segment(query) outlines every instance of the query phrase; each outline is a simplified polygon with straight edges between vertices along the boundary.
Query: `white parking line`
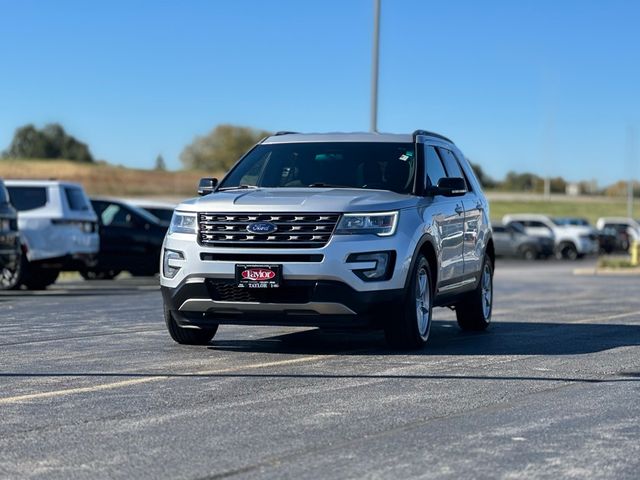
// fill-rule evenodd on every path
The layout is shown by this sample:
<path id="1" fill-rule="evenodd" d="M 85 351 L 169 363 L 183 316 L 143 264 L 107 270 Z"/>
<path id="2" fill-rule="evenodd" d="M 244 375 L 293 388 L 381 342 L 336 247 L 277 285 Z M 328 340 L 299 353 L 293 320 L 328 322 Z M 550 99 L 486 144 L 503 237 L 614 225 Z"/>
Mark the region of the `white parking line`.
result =
<path id="1" fill-rule="evenodd" d="M 148 383 L 163 380 L 175 379 L 193 376 L 222 374 L 246 370 L 265 368 L 275 366 L 281 366 L 309 362 L 336 357 L 338 354 L 331 355 L 318 355 L 268 362 L 264 362 L 222 369 L 200 371 L 172 376 L 161 375 L 134 379 L 92 386 L 64 389 L 16 396 L 10 397 L 0 398 L 0 405 L 5 404 L 9 404 L 32 400 L 57 397 L 83 393 L 88 393 L 125 387 L 144 383 Z"/>

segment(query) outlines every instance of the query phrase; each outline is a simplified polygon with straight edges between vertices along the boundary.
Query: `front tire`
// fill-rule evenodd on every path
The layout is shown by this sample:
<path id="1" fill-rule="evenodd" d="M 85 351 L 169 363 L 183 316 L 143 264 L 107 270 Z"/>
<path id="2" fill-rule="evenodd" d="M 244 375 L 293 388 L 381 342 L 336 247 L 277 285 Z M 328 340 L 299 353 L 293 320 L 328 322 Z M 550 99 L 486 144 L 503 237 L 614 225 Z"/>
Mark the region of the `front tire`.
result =
<path id="1" fill-rule="evenodd" d="M 538 253 L 534 246 L 525 246 L 521 249 L 520 254 L 521 256 L 524 260 L 531 261 L 535 260 L 538 256 Z"/>
<path id="2" fill-rule="evenodd" d="M 185 345 L 205 345 L 209 343 L 216 334 L 218 328 L 217 324 L 214 328 L 200 329 L 189 329 L 180 327 L 169 310 L 165 306 L 164 311 L 165 322 L 169 333 L 172 339 L 177 343 Z"/>
<path id="3" fill-rule="evenodd" d="M 490 325 L 491 319 L 493 299 L 493 264 L 489 256 L 485 256 L 483 266 L 481 279 L 476 289 L 465 297 L 466 298 L 456 305 L 456 313 L 458 325 L 462 330 L 469 331 L 483 331 Z"/>
<path id="4" fill-rule="evenodd" d="M 405 299 L 400 308 L 400 316 L 386 321 L 385 334 L 388 345 L 393 348 L 404 349 L 418 349 L 424 347 L 429 336 L 432 318 L 433 288 L 432 275 L 426 258 L 420 254 L 411 273 L 410 281 L 405 295 Z"/>
<path id="5" fill-rule="evenodd" d="M 560 246 L 559 253 L 560 259 L 564 259 L 574 261 L 581 257 L 580 256 L 575 245 L 572 243 L 565 243 Z"/>

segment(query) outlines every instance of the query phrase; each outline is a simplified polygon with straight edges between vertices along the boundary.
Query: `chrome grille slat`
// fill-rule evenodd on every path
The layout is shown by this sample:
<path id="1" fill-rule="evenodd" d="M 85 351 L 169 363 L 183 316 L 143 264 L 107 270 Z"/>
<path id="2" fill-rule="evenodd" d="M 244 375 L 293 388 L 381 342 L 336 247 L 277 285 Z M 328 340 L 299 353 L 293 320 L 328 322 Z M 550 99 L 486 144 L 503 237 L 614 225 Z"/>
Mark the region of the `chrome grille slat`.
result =
<path id="1" fill-rule="evenodd" d="M 199 228 L 198 239 L 200 244 L 204 246 L 237 247 L 276 248 L 316 248 L 325 246 L 330 239 L 340 217 L 338 213 L 307 213 L 303 214 L 283 213 L 264 214 L 254 213 L 225 214 L 212 212 L 198 213 L 198 224 Z M 254 222 L 270 222 L 277 226 L 277 231 L 263 234 L 247 231 L 245 227 Z"/>

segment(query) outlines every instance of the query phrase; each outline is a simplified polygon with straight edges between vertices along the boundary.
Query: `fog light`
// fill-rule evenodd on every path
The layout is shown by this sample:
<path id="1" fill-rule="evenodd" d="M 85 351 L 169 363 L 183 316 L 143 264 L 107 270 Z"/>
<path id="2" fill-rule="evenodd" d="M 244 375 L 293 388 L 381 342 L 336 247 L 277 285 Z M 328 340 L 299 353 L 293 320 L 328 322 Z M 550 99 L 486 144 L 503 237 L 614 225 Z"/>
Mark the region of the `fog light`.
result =
<path id="1" fill-rule="evenodd" d="M 374 262 L 374 268 L 357 269 L 353 269 L 353 272 L 360 278 L 365 281 L 382 280 L 388 280 L 393 269 L 393 262 L 395 258 L 394 252 L 372 252 L 366 253 L 350 254 L 347 259 L 347 263 L 365 263 Z"/>
<path id="2" fill-rule="evenodd" d="M 164 277 L 170 279 L 174 278 L 177 274 L 181 267 L 181 264 L 184 260 L 184 256 L 182 252 L 171 250 L 165 249 L 163 257 L 163 273 Z"/>

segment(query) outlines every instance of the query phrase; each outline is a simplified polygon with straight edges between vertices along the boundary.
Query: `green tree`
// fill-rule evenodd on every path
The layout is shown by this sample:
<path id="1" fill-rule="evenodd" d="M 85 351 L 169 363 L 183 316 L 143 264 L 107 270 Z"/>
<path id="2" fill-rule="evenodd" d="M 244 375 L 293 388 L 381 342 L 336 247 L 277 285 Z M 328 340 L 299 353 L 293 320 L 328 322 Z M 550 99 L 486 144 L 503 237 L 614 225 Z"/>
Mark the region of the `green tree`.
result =
<path id="1" fill-rule="evenodd" d="M 3 156 L 17 158 L 47 158 L 47 143 L 42 133 L 38 130 L 31 123 L 16 130 L 11 144 L 8 149 L 4 152 Z"/>
<path id="2" fill-rule="evenodd" d="M 543 179 L 536 175 L 531 173 L 519 173 L 512 171 L 508 172 L 502 185 L 502 189 L 509 191 L 536 192 L 543 192 L 544 183 Z"/>
<path id="3" fill-rule="evenodd" d="M 164 159 L 162 155 L 160 154 L 159 154 L 156 159 L 155 164 L 155 170 L 160 171 L 166 171 L 166 164 Z"/>
<path id="4" fill-rule="evenodd" d="M 18 128 L 15 133 L 12 142 L 4 156 L 14 158 L 66 159 L 79 162 L 94 162 L 93 157 L 87 145 L 74 137 L 67 134 L 61 125 L 55 123 L 46 125 L 43 129 L 39 130 L 31 124 Z"/>
<path id="5" fill-rule="evenodd" d="M 269 135 L 269 132 L 259 130 L 248 127 L 236 126 L 228 124 L 219 125 L 207 135 L 196 137 L 193 142 L 184 149 L 180 156 L 180 160 L 186 168 L 216 171 L 226 171 L 247 151 L 262 138 Z"/>

